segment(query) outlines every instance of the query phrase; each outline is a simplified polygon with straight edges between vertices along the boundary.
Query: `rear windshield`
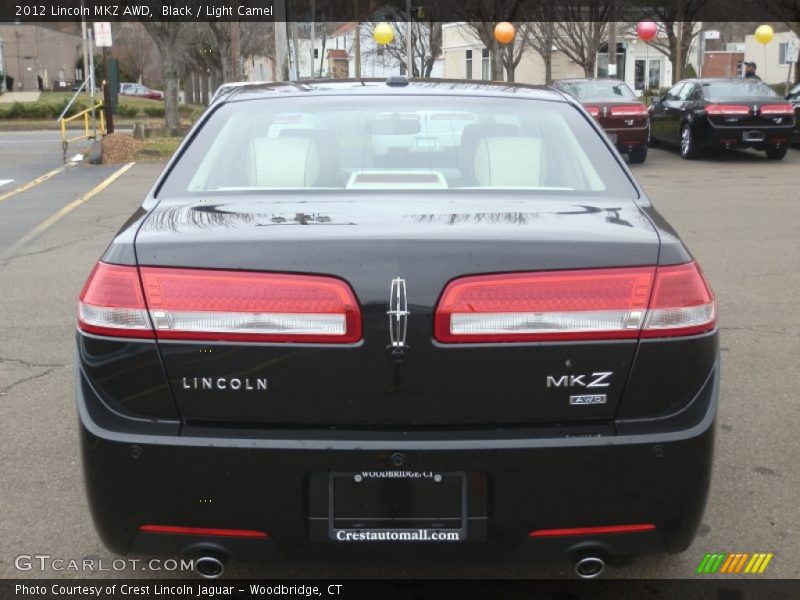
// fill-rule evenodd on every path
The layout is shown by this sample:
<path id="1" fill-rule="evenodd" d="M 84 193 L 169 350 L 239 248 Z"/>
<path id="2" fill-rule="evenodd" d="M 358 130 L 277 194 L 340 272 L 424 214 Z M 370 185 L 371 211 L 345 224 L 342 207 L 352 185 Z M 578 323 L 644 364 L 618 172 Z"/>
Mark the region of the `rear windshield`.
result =
<path id="1" fill-rule="evenodd" d="M 702 84 L 702 90 L 704 98 L 711 100 L 735 98 L 738 97 L 776 97 L 777 95 L 771 88 L 762 82 L 757 80 L 742 80 L 731 82 L 710 82 Z"/>
<path id="2" fill-rule="evenodd" d="M 159 192 L 159 197 L 247 193 L 294 192 L 401 192 L 409 190 L 441 191 L 498 189 L 531 192 L 598 195 L 636 198 L 635 190 L 601 136 L 575 108 L 567 103 L 509 98 L 385 95 L 363 96 L 359 95 L 253 99 L 223 104 L 211 116 L 176 163 Z"/>
<path id="3" fill-rule="evenodd" d="M 637 96 L 624 82 L 618 81 L 586 81 L 574 82 L 567 81 L 559 83 L 559 87 L 571 95 L 579 100 L 638 100 Z"/>

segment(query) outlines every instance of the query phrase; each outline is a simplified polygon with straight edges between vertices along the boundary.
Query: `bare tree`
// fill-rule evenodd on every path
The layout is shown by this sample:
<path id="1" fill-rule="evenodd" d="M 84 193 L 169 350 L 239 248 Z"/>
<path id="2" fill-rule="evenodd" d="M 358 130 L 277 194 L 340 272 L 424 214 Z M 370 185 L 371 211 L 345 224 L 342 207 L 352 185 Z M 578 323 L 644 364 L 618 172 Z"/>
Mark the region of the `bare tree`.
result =
<path id="1" fill-rule="evenodd" d="M 555 44 L 556 29 L 555 22 L 557 17 L 556 8 L 556 0 L 542 0 L 530 8 L 528 26 L 532 30 L 528 42 L 530 46 L 542 59 L 545 69 L 545 85 L 551 84 L 553 79 L 552 72 L 552 63 Z"/>
<path id="2" fill-rule="evenodd" d="M 157 47 L 162 61 L 162 76 L 164 85 L 165 105 L 165 124 L 167 128 L 176 128 L 179 124 L 178 99 L 178 81 L 181 65 L 181 57 L 185 55 L 187 45 L 184 33 L 187 28 L 185 22 L 173 21 L 158 22 L 154 21 L 144 21 L 143 25 Z"/>
<path id="3" fill-rule="evenodd" d="M 515 82 L 515 71 L 525 53 L 533 47 L 533 41 L 541 32 L 540 26 L 548 25 L 544 23 L 536 23 L 528 21 L 514 23 L 516 33 L 513 42 L 502 46 L 500 54 L 501 61 L 506 74 L 506 81 L 511 82 Z M 546 70 L 551 67 L 551 56 L 546 65 Z"/>
<path id="4" fill-rule="evenodd" d="M 465 21 L 465 29 L 478 38 L 489 51 L 490 59 L 491 79 L 495 81 L 503 80 L 503 72 L 506 64 L 513 64 L 504 62 L 503 54 L 509 51 L 503 50 L 501 45 L 494 37 L 495 26 L 500 22 L 517 22 L 527 20 L 522 16 L 525 11 L 526 3 L 521 0 L 495 0 L 491 1 L 479 0 L 463 0 L 451 7 L 452 19 Z M 474 19 L 479 16 L 479 20 Z"/>
<path id="5" fill-rule="evenodd" d="M 574 62 L 582 67 L 587 77 L 594 76 L 597 52 L 606 40 L 608 17 L 609 19 L 610 0 L 566 0 L 558 3 L 556 13 L 558 17 L 555 26 L 555 46 Z"/>
<path id="6" fill-rule="evenodd" d="M 411 26 L 410 33 L 405 15 L 397 13 L 386 14 L 387 21 L 393 25 L 395 32 L 395 37 L 391 43 L 378 49 L 363 53 L 367 56 L 372 53 L 382 52 L 388 55 L 395 63 L 400 65 L 412 77 L 430 77 L 436 62 L 441 57 L 442 39 L 442 32 L 441 23 L 430 20 L 423 21 L 413 20 Z M 409 32 L 412 40 L 412 60 L 410 70 L 408 65 L 407 46 Z M 370 22 L 367 27 L 372 30 L 378 22 Z"/>
<path id="7" fill-rule="evenodd" d="M 666 41 L 658 36 L 650 42 L 651 46 L 668 57 L 673 66 L 672 73 L 672 82 L 676 83 L 684 73 L 690 48 L 694 39 L 701 33 L 700 17 L 710 0 L 655 0 L 648 4 L 648 11 L 652 11 L 652 16 L 660 25 L 666 36 Z"/>
<path id="8" fill-rule="evenodd" d="M 121 70 L 141 82 L 146 82 L 153 86 L 147 79 L 146 72 L 151 65 L 159 60 L 147 32 L 140 22 L 123 22 L 114 25 L 114 41 L 112 49 L 113 56 L 119 61 Z"/>
<path id="9" fill-rule="evenodd" d="M 800 2 L 792 2 L 785 0 L 765 0 L 767 8 L 772 14 L 800 38 Z M 795 65 L 794 82 L 800 82 L 800 61 L 796 61 Z"/>

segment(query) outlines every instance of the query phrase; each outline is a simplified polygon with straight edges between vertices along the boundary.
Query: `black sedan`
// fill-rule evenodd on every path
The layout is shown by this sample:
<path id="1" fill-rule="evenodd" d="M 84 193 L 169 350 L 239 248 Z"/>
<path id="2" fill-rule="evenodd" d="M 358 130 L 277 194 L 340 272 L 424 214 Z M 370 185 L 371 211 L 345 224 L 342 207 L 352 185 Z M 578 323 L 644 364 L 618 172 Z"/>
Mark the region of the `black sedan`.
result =
<path id="1" fill-rule="evenodd" d="M 735 78 L 731 79 L 690 79 L 679 82 L 662 97 L 655 96 L 650 108 L 651 122 L 651 146 L 663 142 L 679 145 L 682 157 L 688 159 L 696 158 L 700 151 L 739 148 L 752 148 L 766 152 L 767 158 L 779 160 L 786 155 L 795 124 L 794 108 L 764 83 L 756 79 Z"/>
<path id="2" fill-rule="evenodd" d="M 209 108 L 89 276 L 79 300 L 77 392 L 87 493 L 97 531 L 107 546 L 118 553 L 187 555 L 204 576 L 218 576 L 226 559 L 268 560 L 276 551 L 338 553 L 360 549 L 378 557 L 404 546 L 414 552 L 489 552 L 511 547 L 537 558 L 569 557 L 581 577 L 598 576 L 608 555 L 681 552 L 691 544 L 701 521 L 709 484 L 719 381 L 715 299 L 697 263 L 642 190 L 598 124 L 576 100 L 549 89 L 450 81 L 411 82 L 394 79 L 249 86 L 233 91 Z"/>
<path id="3" fill-rule="evenodd" d="M 786 98 L 792 105 L 794 107 L 796 124 L 792 141 L 795 144 L 800 144 L 800 84 L 796 85 L 787 93 Z"/>

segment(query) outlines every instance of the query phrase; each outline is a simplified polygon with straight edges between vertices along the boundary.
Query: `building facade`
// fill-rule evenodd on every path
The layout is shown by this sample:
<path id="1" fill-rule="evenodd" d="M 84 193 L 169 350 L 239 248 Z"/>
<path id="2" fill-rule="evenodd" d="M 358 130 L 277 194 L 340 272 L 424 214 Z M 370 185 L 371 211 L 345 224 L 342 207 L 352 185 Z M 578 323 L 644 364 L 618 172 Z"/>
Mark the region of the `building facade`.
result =
<path id="1" fill-rule="evenodd" d="M 754 35 L 745 36 L 744 61 L 749 62 L 755 62 L 757 66 L 757 73 L 762 80 L 770 84 L 786 83 L 787 79 L 793 80 L 795 74 L 794 65 L 789 63 L 787 59 L 789 52 L 789 45 L 798 43 L 798 36 L 792 32 L 776 32 L 772 40 L 767 45 L 762 45 L 756 40 Z"/>
<path id="2" fill-rule="evenodd" d="M 14 79 L 14 91 L 59 90 L 70 90 L 74 82 L 82 79 L 82 73 L 75 67 L 82 54 L 82 41 L 80 36 L 62 32 L 36 25 L 11 24 L 0 26 L 0 37 L 3 41 L 3 71 Z"/>

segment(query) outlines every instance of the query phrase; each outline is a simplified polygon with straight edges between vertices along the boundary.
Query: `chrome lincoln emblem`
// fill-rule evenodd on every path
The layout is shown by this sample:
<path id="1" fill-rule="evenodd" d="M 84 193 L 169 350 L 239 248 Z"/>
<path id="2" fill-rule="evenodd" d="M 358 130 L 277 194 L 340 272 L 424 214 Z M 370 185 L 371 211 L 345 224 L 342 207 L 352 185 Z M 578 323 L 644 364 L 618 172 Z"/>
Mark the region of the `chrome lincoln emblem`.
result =
<path id="1" fill-rule="evenodd" d="M 389 320 L 389 324 L 391 348 L 401 349 L 406 347 L 407 327 L 408 314 L 409 315 L 405 280 L 400 278 L 395 278 L 391 282 L 388 316 Z"/>

